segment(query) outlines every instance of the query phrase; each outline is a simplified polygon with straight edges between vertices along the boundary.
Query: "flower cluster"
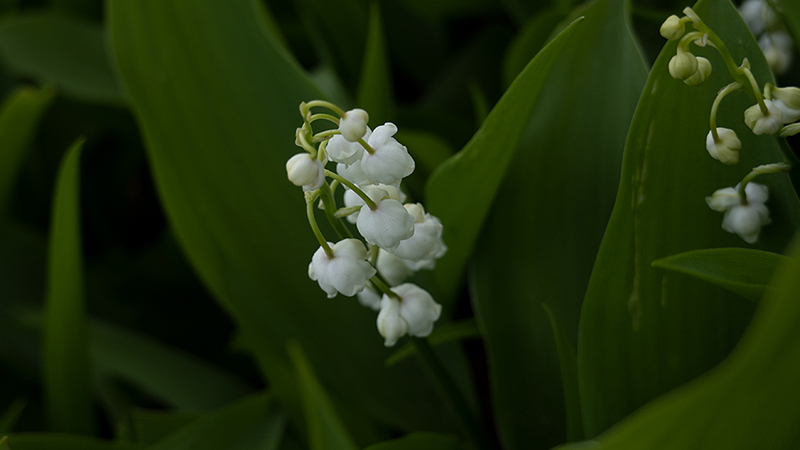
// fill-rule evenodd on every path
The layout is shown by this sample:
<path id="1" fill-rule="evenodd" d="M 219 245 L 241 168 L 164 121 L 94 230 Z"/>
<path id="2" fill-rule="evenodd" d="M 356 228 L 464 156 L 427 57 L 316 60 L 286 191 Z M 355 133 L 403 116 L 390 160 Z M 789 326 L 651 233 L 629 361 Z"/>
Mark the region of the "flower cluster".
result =
<path id="1" fill-rule="evenodd" d="M 757 40 L 771 69 L 777 74 L 784 74 L 790 68 L 793 57 L 793 42 L 780 16 L 766 0 L 745 0 L 739 8 L 739 12 L 750 30 Z"/>
<path id="2" fill-rule="evenodd" d="M 690 47 L 692 43 L 699 47 L 709 46 L 715 48 L 724 60 L 734 81 L 720 90 L 713 103 L 710 115 L 710 130 L 706 137 L 706 149 L 711 157 L 727 165 L 738 165 L 742 143 L 732 128 L 717 127 L 716 118 L 721 101 L 728 95 L 741 89 L 754 100 L 755 104 L 744 111 L 744 122 L 756 135 L 781 133 L 782 137 L 800 132 L 800 126 L 792 123 L 800 119 L 800 88 L 795 87 L 779 88 L 769 83 L 760 88 L 746 58 L 737 66 L 725 44 L 690 7 L 684 8 L 685 17 L 671 16 L 662 24 L 660 32 L 665 39 L 678 41 L 676 55 L 669 61 L 669 72 L 672 77 L 692 86 L 699 86 L 707 80 L 712 70 L 711 64 L 706 58 L 693 56 Z M 764 204 L 768 198 L 768 191 L 766 187 L 755 183 L 748 185 L 751 180 L 759 175 L 789 170 L 783 162 L 755 167 L 736 187 L 717 190 L 712 196 L 705 198 L 712 210 L 725 213 L 722 226 L 725 231 L 739 235 L 742 239 L 751 244 L 756 242 L 762 226 L 770 223 L 769 212 Z M 762 0 L 749 0 L 742 6 L 749 11 L 757 3 L 764 3 L 764 7 L 758 6 L 760 15 L 766 23 L 768 11 L 774 13 Z M 687 33 L 685 24 L 690 22 L 695 30 Z M 761 23 L 761 31 L 769 27 Z"/>
<path id="3" fill-rule="evenodd" d="M 339 294 L 351 297 L 357 295 L 361 304 L 378 311 L 377 327 L 387 346 L 391 346 L 405 334 L 420 337 L 428 336 L 441 313 L 441 307 L 426 290 L 404 281 L 417 270 L 434 268 L 436 260 L 446 254 L 447 248 L 442 239 L 442 223 L 419 203 L 404 203 L 407 197 L 401 188 L 401 181 L 415 170 L 415 163 L 407 149 L 394 138 L 398 130 L 394 123 L 386 123 L 373 129 L 368 128 L 369 113 L 360 109 L 345 111 L 332 103 L 316 100 L 299 106 L 304 123 L 296 132 L 295 144 L 305 150 L 288 160 L 286 167 L 288 179 L 305 191 L 309 223 L 320 244 L 309 265 L 309 275 L 331 299 Z M 326 240 L 316 223 L 314 207 L 318 203 L 340 238 L 335 244 Z M 332 123 L 335 127 L 314 134 L 312 126 L 317 121 Z M 336 206 L 335 191 L 340 186 L 344 186 L 343 207 Z M 354 238 L 351 229 L 341 221 L 344 217 L 353 225 L 364 240 Z M 325 168 L 328 163 L 336 163 L 336 171 Z M 321 108 L 329 111 L 312 113 L 312 108 Z"/>

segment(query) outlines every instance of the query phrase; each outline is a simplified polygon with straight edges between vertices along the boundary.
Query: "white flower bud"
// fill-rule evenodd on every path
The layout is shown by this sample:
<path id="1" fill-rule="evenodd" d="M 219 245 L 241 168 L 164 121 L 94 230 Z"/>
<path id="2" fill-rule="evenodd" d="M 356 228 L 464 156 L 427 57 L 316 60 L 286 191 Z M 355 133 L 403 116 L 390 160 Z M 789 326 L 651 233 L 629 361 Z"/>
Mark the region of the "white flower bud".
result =
<path id="1" fill-rule="evenodd" d="M 396 183 L 413 172 L 415 167 L 415 162 L 408 152 L 407 148 L 392 137 L 397 131 L 397 127 L 392 123 L 387 123 L 376 128 L 369 137 L 368 143 L 375 153 L 364 152 L 361 162 L 361 167 L 365 175 L 370 179 L 376 182 L 390 185 Z"/>
<path id="2" fill-rule="evenodd" d="M 783 123 L 786 124 L 792 123 L 800 119 L 800 88 L 795 87 L 779 88 L 776 87 L 772 89 L 772 103 L 782 112 L 783 118 Z"/>
<path id="3" fill-rule="evenodd" d="M 405 262 L 396 256 L 380 248 L 378 255 L 376 266 L 378 271 L 389 284 L 391 286 L 395 286 L 400 284 L 408 278 L 412 274 L 412 270 L 405 264 Z"/>
<path id="4" fill-rule="evenodd" d="M 350 142 L 342 135 L 335 135 L 329 139 L 326 146 L 326 150 L 330 159 L 335 162 L 343 164 L 347 166 L 360 162 L 365 150 L 363 146 L 358 142 Z M 372 131 L 367 127 L 364 137 L 366 140 Z"/>
<path id="5" fill-rule="evenodd" d="M 362 109 L 354 109 L 346 112 L 341 118 L 339 124 L 339 130 L 344 138 L 345 139 L 350 142 L 358 142 L 360 138 L 364 138 L 367 131 L 367 123 L 369 119 L 367 112 Z"/>
<path id="6" fill-rule="evenodd" d="M 671 15 L 665 20 L 660 29 L 660 34 L 665 38 L 669 40 L 676 40 L 683 36 L 685 30 L 685 26 L 677 15 Z"/>
<path id="7" fill-rule="evenodd" d="M 684 83 L 690 86 L 694 87 L 699 86 L 705 82 L 710 75 L 712 71 L 712 67 L 710 61 L 703 57 L 697 57 L 698 66 L 696 71 L 693 75 L 688 78 L 684 80 Z"/>
<path id="8" fill-rule="evenodd" d="M 770 114 L 764 116 L 759 104 L 753 105 L 744 112 L 744 120 L 747 126 L 752 129 L 753 133 L 757 135 L 777 133 L 781 129 L 783 122 L 782 112 L 769 100 L 763 100 Z"/>
<path id="9" fill-rule="evenodd" d="M 320 188 L 324 182 L 325 178 L 324 166 L 319 160 L 312 158 L 310 154 L 306 153 L 301 153 L 295 155 L 288 160 L 286 164 L 287 177 L 295 186 L 303 186 L 305 190 L 314 190 Z"/>
<path id="10" fill-rule="evenodd" d="M 352 296 L 363 290 L 368 279 L 375 275 L 376 271 L 367 261 L 368 254 L 364 244 L 356 239 L 345 239 L 335 244 L 328 243 L 332 250 L 334 257 L 330 259 L 321 246 L 314 254 L 309 269 L 309 277 L 313 280 L 318 282 L 320 288 L 324 290 L 329 298 L 335 297 L 338 292 L 346 296 Z"/>
<path id="11" fill-rule="evenodd" d="M 408 334 L 413 336 L 422 337 L 428 336 L 432 331 L 434 323 L 440 316 L 442 306 L 435 302 L 429 293 L 416 285 L 411 283 L 406 283 L 391 289 L 401 298 L 400 307 L 400 316 L 405 320 L 408 325 Z"/>
<path id="12" fill-rule="evenodd" d="M 725 212 L 721 228 L 730 233 L 735 233 L 748 243 L 752 244 L 757 241 L 761 227 L 770 223 L 769 212 L 764 204 L 768 198 L 768 190 L 766 186 L 751 182 L 745 188 L 745 193 L 748 205 L 742 205 L 738 191 L 739 185 L 734 188 L 726 188 L 715 191 L 712 196 L 706 198 L 708 205 L 716 211 Z"/>
<path id="13" fill-rule="evenodd" d="M 406 334 L 408 330 L 408 325 L 405 320 L 400 317 L 400 302 L 396 299 L 384 295 L 382 298 L 380 311 L 377 318 L 377 327 L 379 332 L 385 339 L 384 345 L 388 347 L 393 346 L 399 338 Z"/>
<path id="14" fill-rule="evenodd" d="M 715 142 L 712 131 L 709 131 L 706 141 L 706 147 L 710 155 L 724 164 L 733 165 L 738 163 L 739 157 L 739 151 L 741 148 L 741 143 L 736 134 L 732 129 L 718 127 L 717 132 L 721 142 Z"/>
<path id="15" fill-rule="evenodd" d="M 698 64 L 697 58 L 691 53 L 685 51 L 679 46 L 677 50 L 677 54 L 671 58 L 668 66 L 670 75 L 676 79 L 685 80 L 693 75 L 697 72 Z"/>
<path id="16" fill-rule="evenodd" d="M 421 204 L 409 204 L 404 206 L 415 218 L 414 228 L 415 228 L 413 236 L 401 242 L 394 252 L 397 257 L 410 261 L 433 260 L 440 258 L 446 253 L 447 247 L 441 238 L 443 227 L 440 220 L 436 217 L 424 212 L 424 209 Z"/>
<path id="17" fill-rule="evenodd" d="M 358 230 L 368 242 L 390 252 L 394 251 L 402 240 L 410 238 L 414 232 L 414 218 L 410 215 L 399 201 L 390 198 L 386 190 L 371 186 L 365 193 L 376 203 L 377 207 L 373 212 L 368 205 L 364 205 L 359 212 L 356 224 Z"/>

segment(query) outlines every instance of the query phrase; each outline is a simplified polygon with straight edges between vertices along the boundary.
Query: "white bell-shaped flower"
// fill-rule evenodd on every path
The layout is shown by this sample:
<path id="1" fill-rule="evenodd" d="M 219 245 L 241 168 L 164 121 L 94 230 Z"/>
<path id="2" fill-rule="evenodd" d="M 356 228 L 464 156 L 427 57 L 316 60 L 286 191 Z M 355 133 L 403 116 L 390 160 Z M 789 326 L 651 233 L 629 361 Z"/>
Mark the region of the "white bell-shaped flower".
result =
<path id="1" fill-rule="evenodd" d="M 392 137 L 397 132 L 397 128 L 394 124 L 389 122 L 376 128 L 369 137 L 368 143 L 375 153 L 365 152 L 361 160 L 361 169 L 368 178 L 378 183 L 387 184 L 395 184 L 413 172 L 415 168 L 415 162 L 408 152 L 407 148 Z"/>
<path id="2" fill-rule="evenodd" d="M 404 319 L 400 316 L 400 300 L 383 295 L 381 303 L 380 311 L 377 318 L 377 327 L 379 332 L 385 339 L 384 345 L 388 347 L 393 346 L 399 338 L 406 334 L 408 330 L 408 325 Z"/>
<path id="3" fill-rule="evenodd" d="M 405 193 L 396 185 L 385 185 L 381 184 L 373 187 L 376 187 L 385 190 L 390 198 L 402 203 L 407 197 Z M 345 207 L 363 206 L 365 203 L 361 197 L 354 191 L 347 188 L 343 196 L 343 200 Z M 351 223 L 356 224 L 359 213 L 358 211 L 347 216 L 347 220 Z M 370 189 L 374 186 L 362 186 L 363 189 Z"/>
<path id="4" fill-rule="evenodd" d="M 358 139 L 354 142 L 349 141 L 342 135 L 335 135 L 329 139 L 326 145 L 326 150 L 330 159 L 335 162 L 350 166 L 360 161 L 363 156 L 365 149 L 358 141 Z M 367 127 L 363 139 L 367 139 L 372 131 Z"/>
<path id="5" fill-rule="evenodd" d="M 286 164 L 287 177 L 295 186 L 302 186 L 306 191 L 315 190 L 321 187 L 325 180 L 325 174 L 324 167 L 321 161 L 311 157 L 309 153 L 300 153 L 291 157 Z"/>
<path id="6" fill-rule="evenodd" d="M 792 123 L 800 119 L 800 88 L 794 87 L 778 88 L 776 87 L 772 89 L 772 103 L 782 112 L 783 118 L 783 123 L 786 124 Z"/>
<path id="7" fill-rule="evenodd" d="M 405 260 L 413 261 L 413 262 L 425 260 L 435 260 L 443 256 L 446 252 L 447 248 L 442 239 L 442 233 L 443 227 L 441 222 L 437 217 L 425 212 L 424 208 L 420 203 L 404 205 L 406 209 L 415 219 L 414 226 L 415 230 L 413 236 L 407 239 L 402 241 L 394 251 L 394 255 Z"/>
<path id="8" fill-rule="evenodd" d="M 371 185 L 365 191 L 370 198 L 375 202 L 377 206 L 375 210 L 370 209 L 368 205 L 364 205 L 359 212 L 356 222 L 357 229 L 368 242 L 390 252 L 394 251 L 402 240 L 410 238 L 414 232 L 414 219 L 407 211 L 399 201 L 390 198 L 386 190 Z"/>
<path id="9" fill-rule="evenodd" d="M 372 285 L 368 280 L 366 288 L 357 294 L 357 298 L 360 304 L 371 309 L 378 312 L 381 308 L 381 294 L 377 292 Z"/>
<path id="10" fill-rule="evenodd" d="M 711 131 L 707 134 L 706 147 L 710 155 L 721 162 L 730 165 L 737 164 L 739 159 L 739 151 L 741 148 L 741 143 L 734 130 L 726 128 L 718 127 L 717 132 L 721 142 L 716 142 Z"/>
<path id="11" fill-rule="evenodd" d="M 318 282 L 320 288 L 324 290 L 329 298 L 335 297 L 338 292 L 346 296 L 352 296 L 363 290 L 368 279 L 375 275 L 376 269 L 367 261 L 368 255 L 366 248 L 362 242 L 356 239 L 344 239 L 335 244 L 328 243 L 332 250 L 334 257 L 330 259 L 321 246 L 314 254 L 309 269 L 309 277 Z"/>
<path id="12" fill-rule="evenodd" d="M 354 109 L 346 112 L 340 119 L 339 126 L 339 130 L 344 139 L 350 142 L 358 142 L 360 138 L 364 138 L 367 131 L 367 125 L 369 118 L 368 113 L 362 109 Z"/>
<path id="13" fill-rule="evenodd" d="M 725 213 L 722 224 L 722 228 L 729 233 L 735 233 L 748 243 L 752 244 L 757 241 L 761 228 L 771 222 L 768 210 L 764 204 L 768 198 L 768 187 L 750 181 L 745 188 L 745 192 L 747 199 L 747 205 L 742 205 L 738 192 L 738 185 L 734 188 L 726 188 L 718 190 L 711 196 L 706 198 L 708 205 L 714 210 Z"/>
<path id="14" fill-rule="evenodd" d="M 376 265 L 377 270 L 390 286 L 395 286 L 402 283 L 412 274 L 412 270 L 408 266 L 405 261 L 392 254 L 380 248 L 378 255 Z"/>
<path id="15" fill-rule="evenodd" d="M 375 184 L 362 172 L 360 161 L 357 161 L 350 165 L 343 164 L 341 163 L 337 164 L 337 174 L 345 178 L 358 186 L 365 186 Z"/>
<path id="16" fill-rule="evenodd" d="M 753 133 L 757 135 L 777 133 L 781 128 L 783 124 L 783 119 L 782 112 L 769 100 L 763 100 L 769 112 L 766 116 L 762 111 L 759 104 L 754 105 L 745 110 L 744 116 L 744 120 L 747 126 L 752 129 Z"/>

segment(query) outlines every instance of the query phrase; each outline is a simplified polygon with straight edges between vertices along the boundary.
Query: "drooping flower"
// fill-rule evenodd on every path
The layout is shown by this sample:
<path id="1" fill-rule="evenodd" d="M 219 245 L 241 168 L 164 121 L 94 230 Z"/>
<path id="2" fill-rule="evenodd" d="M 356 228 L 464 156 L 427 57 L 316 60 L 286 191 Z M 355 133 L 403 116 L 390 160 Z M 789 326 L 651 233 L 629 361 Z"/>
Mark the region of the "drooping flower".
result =
<path id="1" fill-rule="evenodd" d="M 346 167 L 357 163 L 362 159 L 364 152 L 364 147 L 358 142 L 357 138 L 355 142 L 348 141 L 343 135 L 335 135 L 329 139 L 326 148 L 327 152 L 330 159 L 335 162 L 344 164 Z M 371 130 L 367 127 L 363 136 L 366 140 L 371 134 Z"/>
<path id="2" fill-rule="evenodd" d="M 321 187 L 325 180 L 325 175 L 323 163 L 307 153 L 300 153 L 291 157 L 286 164 L 287 177 L 295 186 L 301 186 L 306 190 L 315 190 Z"/>
<path id="3" fill-rule="evenodd" d="M 365 135 L 368 129 L 367 125 L 369 118 L 368 113 L 362 109 L 352 109 L 341 116 L 339 124 L 339 130 L 344 139 L 350 142 L 358 142 L 361 138 L 365 138 Z"/>
<path id="4" fill-rule="evenodd" d="M 391 289 L 399 298 L 390 297 L 384 293 L 381 302 L 381 309 L 377 321 L 378 330 L 385 339 L 385 346 L 393 346 L 399 338 L 406 334 L 418 337 L 426 337 L 431 333 L 435 322 L 441 316 L 441 305 L 435 302 L 431 295 L 423 289 L 411 283 L 405 283 Z"/>
<path id="5" fill-rule="evenodd" d="M 373 211 L 367 204 L 362 207 L 356 220 L 357 229 L 370 244 L 376 245 L 390 252 L 394 251 L 402 240 L 410 238 L 414 232 L 414 219 L 407 211 L 399 201 L 390 198 L 386 190 L 371 185 L 364 192 L 375 202 L 377 207 Z"/>
<path id="6" fill-rule="evenodd" d="M 768 187 L 751 182 L 746 185 L 745 192 L 748 204 L 744 205 L 738 192 L 739 185 L 733 188 L 726 188 L 717 190 L 710 197 L 706 197 L 706 202 L 713 210 L 725 213 L 721 227 L 727 232 L 737 234 L 748 243 L 752 244 L 757 241 L 761 228 L 771 222 L 768 210 L 764 204 L 768 198 Z"/>
<path id="7" fill-rule="evenodd" d="M 357 298 L 360 304 L 371 309 L 378 312 L 381 308 L 381 295 L 375 289 L 370 281 L 368 281 L 365 289 L 357 294 Z"/>
<path id="8" fill-rule="evenodd" d="M 763 100 L 769 113 L 765 115 L 762 111 L 759 104 L 754 105 L 745 110 L 744 116 L 744 120 L 747 126 L 752 129 L 753 133 L 757 135 L 778 133 L 783 124 L 783 119 L 782 112 L 769 100 Z"/>
<path id="9" fill-rule="evenodd" d="M 336 297 L 337 292 L 347 296 L 353 296 L 364 289 L 367 281 L 377 272 L 367 261 L 368 253 L 363 243 L 356 239 L 344 239 L 335 244 L 329 243 L 334 257 L 330 259 L 322 247 L 315 252 L 309 265 L 309 276 L 312 280 L 317 281 L 319 285 L 327 294 L 328 298 Z"/>
<path id="10" fill-rule="evenodd" d="M 775 87 L 771 91 L 773 104 L 782 112 L 783 119 L 783 123 L 786 124 L 792 123 L 800 119 L 800 88 L 794 87 L 779 88 Z"/>
<path id="11" fill-rule="evenodd" d="M 412 237 L 402 241 L 394 251 L 394 255 L 405 260 L 416 263 L 428 260 L 433 261 L 443 256 L 446 252 L 447 248 L 442 239 L 442 233 L 443 227 L 440 220 L 436 217 L 426 212 L 421 203 L 403 205 L 406 209 L 414 218 L 414 233 Z"/>
<path id="12" fill-rule="evenodd" d="M 397 185 L 386 185 L 380 184 L 375 186 L 365 185 L 360 187 L 367 190 L 367 191 L 375 187 L 382 189 L 387 192 L 388 198 L 396 200 L 401 203 L 405 201 L 406 195 Z M 364 200 L 353 190 L 347 189 L 343 196 L 343 200 L 345 207 L 365 206 Z M 347 220 L 353 224 L 357 223 L 359 212 L 355 212 L 347 216 Z"/>
<path id="13" fill-rule="evenodd" d="M 716 142 L 711 131 L 707 134 L 706 147 L 710 155 L 721 162 L 730 165 L 737 164 L 739 159 L 739 151 L 741 148 L 741 143 L 734 130 L 726 128 L 718 127 L 717 132 L 721 142 Z"/>
<path id="14" fill-rule="evenodd" d="M 369 179 L 379 183 L 390 185 L 395 184 L 413 172 L 415 168 L 415 162 L 408 152 L 407 148 L 392 137 L 397 132 L 397 128 L 394 124 L 389 122 L 376 128 L 369 137 L 368 143 L 375 153 L 365 152 L 361 160 L 361 168 L 363 172 Z"/>
<path id="15" fill-rule="evenodd" d="M 395 286 L 400 284 L 408 278 L 412 274 L 412 270 L 408 266 L 405 261 L 390 253 L 380 248 L 377 259 L 376 264 L 377 270 L 390 286 Z"/>

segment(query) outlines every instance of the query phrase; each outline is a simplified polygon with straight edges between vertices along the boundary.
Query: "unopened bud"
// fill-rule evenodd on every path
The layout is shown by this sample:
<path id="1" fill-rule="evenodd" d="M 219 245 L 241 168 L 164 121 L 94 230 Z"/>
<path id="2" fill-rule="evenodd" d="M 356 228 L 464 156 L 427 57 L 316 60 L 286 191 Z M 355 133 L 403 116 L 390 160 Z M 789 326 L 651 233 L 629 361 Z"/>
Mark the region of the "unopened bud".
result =
<path id="1" fill-rule="evenodd" d="M 324 181 L 325 177 L 322 163 L 307 153 L 301 153 L 295 155 L 288 160 L 286 164 L 287 177 L 294 185 L 306 187 L 310 190 L 318 189 Z"/>
<path id="2" fill-rule="evenodd" d="M 747 126 L 752 129 L 753 133 L 757 135 L 768 134 L 775 134 L 780 130 L 783 124 L 782 112 L 769 100 L 763 100 L 769 112 L 765 115 L 758 104 L 754 105 L 747 109 L 744 114 L 744 119 Z"/>
<path id="3" fill-rule="evenodd" d="M 712 67 L 710 61 L 703 57 L 696 57 L 698 65 L 696 73 L 683 81 L 688 85 L 696 87 L 704 83 L 710 75 L 712 71 Z"/>
<path id="4" fill-rule="evenodd" d="M 672 57 L 669 63 L 669 71 L 671 76 L 676 79 L 685 80 L 689 78 L 697 72 L 698 64 L 697 58 L 692 54 L 685 51 L 679 46 L 676 55 Z"/>
<path id="5" fill-rule="evenodd" d="M 341 118 L 339 125 L 339 130 L 345 139 L 350 142 L 357 142 L 365 136 L 367 129 L 367 123 L 369 119 L 368 113 L 362 109 L 352 109 L 354 110 L 347 111 Z"/>
<path id="6" fill-rule="evenodd" d="M 664 22 L 661 26 L 660 30 L 660 34 L 665 38 L 669 40 L 676 40 L 683 36 L 685 30 L 685 26 L 678 17 L 677 15 L 670 15 Z"/>
<path id="7" fill-rule="evenodd" d="M 771 89 L 772 100 L 773 104 L 783 113 L 783 123 L 786 124 L 794 122 L 800 119 L 800 88 L 795 87 L 779 88 L 775 87 Z"/>

